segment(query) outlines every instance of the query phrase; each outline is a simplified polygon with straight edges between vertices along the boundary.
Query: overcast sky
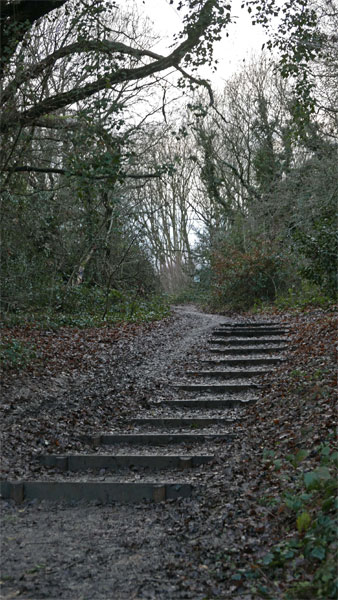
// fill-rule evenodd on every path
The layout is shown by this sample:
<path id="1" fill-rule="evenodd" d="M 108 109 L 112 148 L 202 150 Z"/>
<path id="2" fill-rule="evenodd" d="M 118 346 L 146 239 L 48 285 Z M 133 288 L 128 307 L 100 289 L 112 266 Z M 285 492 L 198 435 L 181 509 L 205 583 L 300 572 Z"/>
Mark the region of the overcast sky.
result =
<path id="1" fill-rule="evenodd" d="M 252 26 L 248 12 L 240 8 L 241 4 L 241 0 L 233 0 L 233 16 L 239 16 L 235 23 L 228 27 L 229 37 L 227 38 L 224 31 L 223 40 L 215 44 L 215 58 L 220 62 L 216 74 L 213 74 L 210 69 L 204 69 L 201 75 L 210 79 L 214 85 L 222 87 L 222 80 L 226 79 L 237 70 L 240 65 L 243 65 L 243 60 L 249 60 L 254 53 L 259 54 L 262 45 L 266 40 L 265 35 L 261 27 L 257 25 Z M 146 13 L 154 24 L 154 30 L 164 36 L 169 36 L 172 42 L 172 35 L 178 32 L 182 27 L 182 13 L 177 11 L 172 5 L 169 5 L 169 0 L 138 0 L 140 5 L 140 9 Z M 169 52 L 163 43 L 153 49 L 161 54 Z"/>

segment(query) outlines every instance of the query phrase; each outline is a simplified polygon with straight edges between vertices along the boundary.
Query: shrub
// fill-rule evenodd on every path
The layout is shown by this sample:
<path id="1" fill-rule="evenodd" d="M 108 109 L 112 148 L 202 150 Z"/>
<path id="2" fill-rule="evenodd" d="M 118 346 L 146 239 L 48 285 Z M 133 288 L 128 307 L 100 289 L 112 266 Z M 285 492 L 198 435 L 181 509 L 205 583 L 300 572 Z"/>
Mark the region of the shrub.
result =
<path id="1" fill-rule="evenodd" d="M 293 308 L 304 309 L 310 306 L 318 306 L 322 308 L 326 308 L 333 302 L 320 288 L 320 287 L 308 281 L 301 281 L 298 287 L 294 286 L 283 293 L 278 294 L 275 302 L 277 307 L 282 310 Z"/>
<path id="2" fill-rule="evenodd" d="M 283 260 L 279 254 L 269 251 L 264 245 L 249 252 L 244 252 L 224 244 L 223 247 L 215 253 L 212 260 L 215 277 L 213 288 L 213 304 L 218 307 L 225 306 L 235 309 L 244 310 L 249 308 L 262 301 L 274 300 L 284 277 L 284 269 Z"/>
<path id="3" fill-rule="evenodd" d="M 337 268 L 338 240 L 336 214 L 323 214 L 318 218 L 313 221 L 310 231 L 304 231 L 297 229 L 294 234 L 294 238 L 299 251 L 305 256 L 306 262 L 300 273 L 311 282 L 321 287 L 324 293 L 332 298 L 336 298 L 337 292 Z"/>

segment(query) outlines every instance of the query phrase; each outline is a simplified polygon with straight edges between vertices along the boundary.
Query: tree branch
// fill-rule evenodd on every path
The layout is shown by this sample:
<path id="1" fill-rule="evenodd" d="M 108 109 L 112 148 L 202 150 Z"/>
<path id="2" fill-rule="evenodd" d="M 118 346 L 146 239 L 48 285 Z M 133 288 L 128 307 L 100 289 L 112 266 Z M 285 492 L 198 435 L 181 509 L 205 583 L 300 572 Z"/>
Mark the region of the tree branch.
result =
<path id="1" fill-rule="evenodd" d="M 228 162 L 223 159 L 222 158 L 221 164 L 229 168 L 234 174 L 235 176 L 247 191 L 257 199 L 259 200 L 261 199 L 261 195 L 249 182 L 245 180 L 243 176 L 235 166 Z"/>
<path id="2" fill-rule="evenodd" d="M 54 129 L 58 130 L 62 129 L 64 130 L 68 129 L 73 130 L 78 128 L 81 126 L 81 122 L 71 116 L 65 116 L 49 115 L 44 118 L 37 119 L 34 123 L 34 126 L 49 129 Z"/>
<path id="3" fill-rule="evenodd" d="M 123 82 L 142 79 L 172 67 L 177 67 L 186 54 L 191 51 L 198 43 L 205 31 L 212 22 L 212 11 L 218 4 L 218 0 L 206 0 L 194 25 L 189 28 L 187 38 L 170 54 L 166 57 L 155 55 L 157 58 L 152 62 L 137 68 L 127 69 L 121 69 L 108 75 L 98 78 L 94 81 L 68 91 L 45 99 L 31 108 L 22 112 L 12 111 L 8 111 L 4 113 L 1 124 L 1 130 L 6 131 L 12 126 L 19 124 L 25 126 L 32 124 L 43 116 L 89 97 L 98 92 Z"/>
<path id="4" fill-rule="evenodd" d="M 1 27 L 0 36 L 0 47 L 1 51 L 0 70 L 0 75 L 2 77 L 5 63 L 14 53 L 18 45 L 23 39 L 25 35 L 32 25 L 39 19 L 53 10 L 62 6 L 68 0 L 21 0 L 14 2 L 11 0 L 1 0 L 0 9 L 0 23 Z"/>
<path id="5" fill-rule="evenodd" d="M 111 54 L 112 53 L 124 54 L 140 58 L 146 56 L 157 60 L 163 58 L 162 56 L 150 51 L 131 47 L 119 42 L 114 42 L 107 40 L 88 40 L 86 41 L 76 42 L 67 46 L 62 47 L 36 64 L 22 72 L 9 84 L 2 94 L 2 103 L 5 104 L 16 91 L 18 87 L 30 79 L 34 79 L 43 73 L 45 69 L 54 65 L 56 61 L 62 58 L 79 53 L 85 53 L 93 51 Z"/>
<path id="6" fill-rule="evenodd" d="M 91 175 L 88 171 L 84 172 L 72 172 L 65 169 L 50 167 L 39 167 L 28 165 L 9 167 L 3 170 L 10 173 L 28 172 L 37 173 L 53 173 L 57 174 L 70 176 L 75 177 L 84 177 L 97 180 L 111 178 L 113 174 L 99 175 Z M 131 179 L 136 179 L 159 178 L 164 174 L 163 170 L 155 172 L 149 173 L 124 173 L 120 172 L 119 175 L 121 177 Z M 116 177 L 116 172 L 113 176 Z"/>

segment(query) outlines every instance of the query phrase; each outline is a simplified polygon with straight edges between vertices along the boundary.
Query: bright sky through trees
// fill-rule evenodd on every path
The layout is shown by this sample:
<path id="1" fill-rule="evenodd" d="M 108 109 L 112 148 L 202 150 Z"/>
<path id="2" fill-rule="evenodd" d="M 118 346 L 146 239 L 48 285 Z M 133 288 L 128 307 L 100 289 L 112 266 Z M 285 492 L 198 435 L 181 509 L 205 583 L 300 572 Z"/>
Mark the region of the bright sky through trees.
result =
<path id="1" fill-rule="evenodd" d="M 213 73 L 210 68 L 199 69 L 199 74 L 211 80 L 214 86 L 222 87 L 222 81 L 226 79 L 243 65 L 243 61 L 248 61 L 252 55 L 260 52 L 262 45 L 266 40 L 265 33 L 260 25 L 253 26 L 249 15 L 245 9 L 241 9 L 241 0 L 236 0 L 233 4 L 233 14 L 234 22 L 226 29 L 230 36 L 226 38 L 226 31 L 223 32 L 222 40 L 214 45 L 215 57 L 218 62 L 217 72 Z M 169 4 L 169 0 L 136 0 L 140 7 L 140 10 L 147 14 L 154 25 L 154 30 L 163 37 L 167 36 L 168 43 L 172 42 L 172 36 L 182 28 L 183 11 L 178 11 L 174 6 Z M 152 50 L 165 53 L 168 48 L 164 39 Z"/>

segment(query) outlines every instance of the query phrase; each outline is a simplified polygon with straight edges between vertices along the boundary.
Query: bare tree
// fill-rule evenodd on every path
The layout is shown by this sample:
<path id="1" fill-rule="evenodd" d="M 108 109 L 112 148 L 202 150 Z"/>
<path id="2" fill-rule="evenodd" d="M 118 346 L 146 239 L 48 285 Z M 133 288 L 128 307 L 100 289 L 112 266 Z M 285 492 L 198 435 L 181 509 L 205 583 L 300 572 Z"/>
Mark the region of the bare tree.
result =
<path id="1" fill-rule="evenodd" d="M 83 0 L 75 3 L 70 0 L 50 3 L 46 2 L 36 3 L 23 1 L 16 4 L 17 10 L 13 7 L 13 3 L 7 2 L 3 5 L 2 22 L 4 41 L 8 50 L 3 63 L 3 73 L 4 85 L 2 93 L 3 102 L 1 124 L 2 131 L 8 131 L 11 127 L 41 126 L 42 122 L 46 126 L 46 117 L 52 115 L 57 111 L 73 105 L 111 87 L 130 81 L 138 81 L 172 68 L 178 69 L 182 73 L 181 63 L 205 62 L 207 58 L 206 44 L 210 52 L 210 42 L 230 19 L 228 11 L 222 17 L 218 0 L 206 0 L 190 10 L 180 41 L 167 56 L 161 56 L 144 47 L 128 35 L 128 31 L 116 30 L 114 21 L 121 8 L 119 3 L 100 0 L 94 3 L 88 3 Z M 43 93 L 34 97 L 31 102 L 23 102 L 19 92 L 26 87 L 51 79 L 64 61 L 76 64 L 78 71 L 74 83 L 70 82 L 67 90 L 50 95 Z M 60 19 L 67 22 L 66 30 L 53 51 L 34 57 L 26 55 L 27 44 L 32 36 L 41 36 L 41 23 L 48 21 L 51 32 L 60 27 Z M 95 72 L 93 65 L 99 56 L 102 61 L 101 68 Z M 97 21 L 102 25 L 99 37 L 95 35 Z M 185 71 L 185 75 L 196 83 L 196 78 Z M 40 10 L 34 10 L 37 3 Z M 17 28 L 21 33 L 15 35 Z M 54 118 L 51 125 L 57 122 Z"/>

